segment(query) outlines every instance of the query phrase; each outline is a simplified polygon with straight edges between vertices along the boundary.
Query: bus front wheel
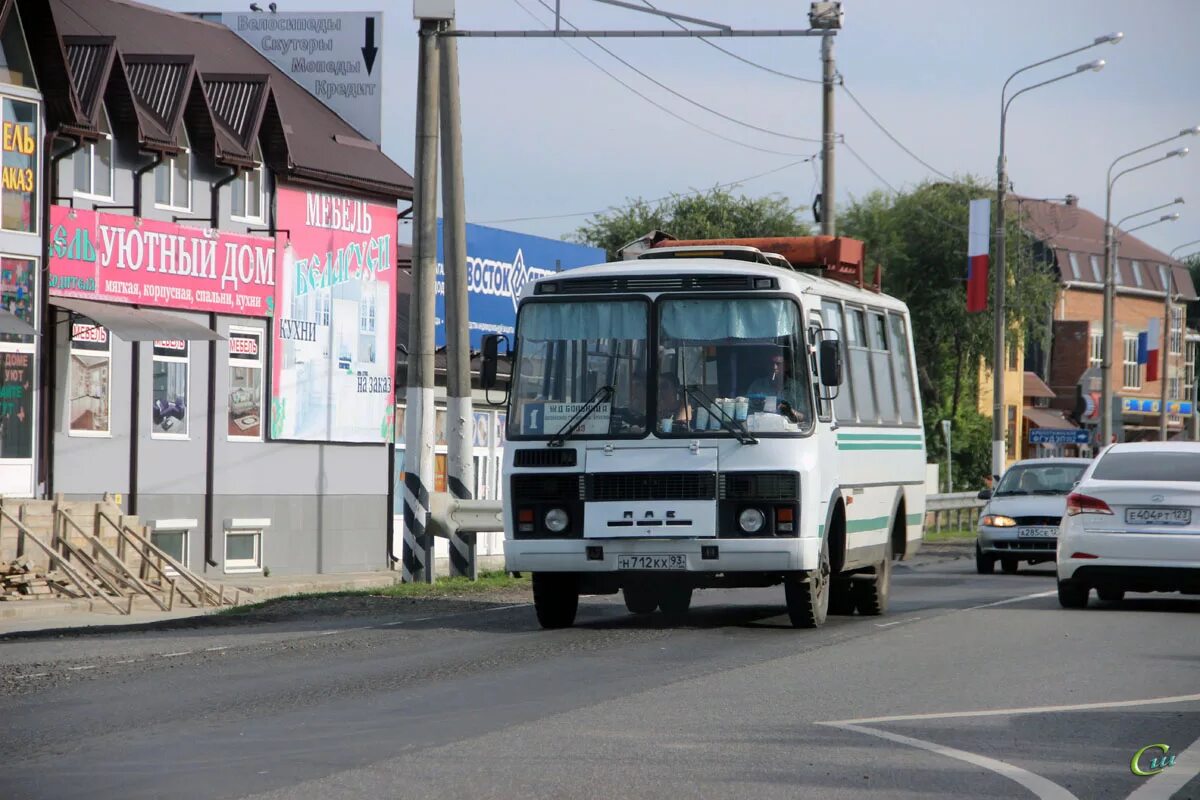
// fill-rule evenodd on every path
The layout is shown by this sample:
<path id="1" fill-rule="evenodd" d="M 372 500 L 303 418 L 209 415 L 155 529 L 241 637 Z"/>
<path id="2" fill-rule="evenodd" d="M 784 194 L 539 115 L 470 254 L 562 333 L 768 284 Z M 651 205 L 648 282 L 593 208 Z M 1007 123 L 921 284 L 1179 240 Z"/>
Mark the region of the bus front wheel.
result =
<path id="1" fill-rule="evenodd" d="M 532 573 L 532 585 L 536 615 L 540 625 L 546 629 L 556 629 L 570 627 L 574 623 L 578 608 L 579 592 L 574 575 L 567 573 Z"/>
<path id="2" fill-rule="evenodd" d="M 804 573 L 788 576 L 784 583 L 788 615 L 793 627 L 800 628 L 816 628 L 824 624 L 829 610 L 831 574 L 827 543 L 823 543 L 818 569 Z"/>

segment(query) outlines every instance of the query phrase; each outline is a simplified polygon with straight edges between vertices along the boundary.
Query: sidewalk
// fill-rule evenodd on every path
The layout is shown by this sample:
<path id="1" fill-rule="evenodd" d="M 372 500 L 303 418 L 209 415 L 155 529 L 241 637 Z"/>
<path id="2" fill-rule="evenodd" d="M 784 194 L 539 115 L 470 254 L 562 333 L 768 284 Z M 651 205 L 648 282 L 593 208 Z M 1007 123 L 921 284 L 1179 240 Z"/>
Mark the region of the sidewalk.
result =
<path id="1" fill-rule="evenodd" d="M 220 610 L 212 607 L 197 609 L 182 604 L 173 611 L 166 612 L 135 605 L 131 615 L 118 614 L 103 601 L 50 599 L 0 602 L 0 635 L 38 630 L 120 626 L 180 619 L 210 614 Z M 271 577 L 251 576 L 228 576 L 217 581 L 231 589 L 240 589 L 238 604 L 255 603 L 287 595 L 381 588 L 400 582 L 400 573 L 388 571 L 375 572 Z"/>

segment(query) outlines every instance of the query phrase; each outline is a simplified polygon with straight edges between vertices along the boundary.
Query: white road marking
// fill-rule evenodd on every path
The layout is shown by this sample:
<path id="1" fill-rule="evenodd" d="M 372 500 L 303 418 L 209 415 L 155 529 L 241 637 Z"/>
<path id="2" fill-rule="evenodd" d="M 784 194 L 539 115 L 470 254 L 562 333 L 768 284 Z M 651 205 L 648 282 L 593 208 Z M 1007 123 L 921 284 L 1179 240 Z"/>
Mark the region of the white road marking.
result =
<path id="1" fill-rule="evenodd" d="M 914 617 L 912 618 L 906 619 L 885 623 L 876 623 L 876 627 L 885 628 L 898 625 L 919 621 L 922 617 Z"/>
<path id="2" fill-rule="evenodd" d="M 1128 800 L 1153 800 L 1171 797 L 1200 773 L 1200 739 L 1197 739 L 1188 749 L 1177 755 L 1177 759 L 1174 765 L 1148 780 L 1128 796 Z"/>
<path id="3" fill-rule="evenodd" d="M 81 671 L 92 670 L 98 668 L 94 665 L 87 665 L 85 666 L 67 667 L 71 671 Z"/>
<path id="4" fill-rule="evenodd" d="M 116 665 L 121 665 L 135 663 L 142 659 L 127 659 L 129 660 L 124 660 L 113 662 L 115 666 Z"/>
<path id="5" fill-rule="evenodd" d="M 1052 596 L 1057 594 L 1057 590 L 1045 592 L 1035 593 L 1021 596 L 970 607 L 963 609 L 965 611 L 984 609 L 1023 601 L 1033 599 Z"/>
<path id="6" fill-rule="evenodd" d="M 483 610 L 483 613 L 493 612 L 507 610 L 515 608 L 526 607 L 530 605 L 529 603 L 520 603 L 518 604 L 508 605 L 486 609 Z"/>
<path id="7" fill-rule="evenodd" d="M 990 770 L 1019 784 L 1033 793 L 1041 800 L 1079 800 L 1072 793 L 1050 780 L 1012 764 L 995 759 L 907 736 L 846 723 L 822 723 L 918 748 L 955 759 Z"/>
<path id="8" fill-rule="evenodd" d="M 35 673 L 17 676 L 15 676 L 19 679 L 29 679 L 34 678 L 45 677 L 49 675 L 49 673 L 43 673 Z"/>
<path id="9" fill-rule="evenodd" d="M 230 648 L 228 646 L 217 646 L 205 648 L 205 652 L 211 652 L 222 651 Z"/>
<path id="10" fill-rule="evenodd" d="M 184 651 L 176 652 L 172 653 L 162 654 L 158 657 L 165 658 L 176 657 L 190 654 L 194 651 L 188 650 L 190 651 Z"/>
<path id="11" fill-rule="evenodd" d="M 1130 700 L 1101 702 L 1095 703 L 966 711 L 887 716 L 823 722 L 817 724 L 840 726 L 844 725 L 924 720 L 967 718 L 1081 711 L 1194 702 L 1200 701 L 1200 693 L 1194 694 Z"/>

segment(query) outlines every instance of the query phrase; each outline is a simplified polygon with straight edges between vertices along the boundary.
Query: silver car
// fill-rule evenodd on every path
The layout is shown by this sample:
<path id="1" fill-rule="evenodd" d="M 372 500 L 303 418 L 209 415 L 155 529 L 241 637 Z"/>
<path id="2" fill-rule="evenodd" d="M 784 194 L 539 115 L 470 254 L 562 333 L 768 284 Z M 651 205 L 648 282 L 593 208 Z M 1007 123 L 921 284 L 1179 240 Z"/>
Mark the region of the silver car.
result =
<path id="1" fill-rule="evenodd" d="M 1091 462 L 1089 458 L 1043 458 L 1018 461 L 1010 467 L 993 491 L 981 491 L 979 497 L 988 501 L 980 515 L 976 548 L 976 565 L 978 574 L 991 574 L 998 560 L 1005 573 L 1016 573 L 1021 561 L 1033 564 L 1055 560 L 1058 530 L 1066 509 L 1066 498 Z"/>

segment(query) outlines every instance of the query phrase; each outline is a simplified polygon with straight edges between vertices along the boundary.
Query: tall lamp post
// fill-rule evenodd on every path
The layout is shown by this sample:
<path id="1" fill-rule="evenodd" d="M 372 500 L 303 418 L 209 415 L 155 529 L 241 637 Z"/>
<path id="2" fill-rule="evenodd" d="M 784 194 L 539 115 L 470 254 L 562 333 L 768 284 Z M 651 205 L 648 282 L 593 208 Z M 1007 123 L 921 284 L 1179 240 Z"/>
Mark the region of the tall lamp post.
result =
<path id="1" fill-rule="evenodd" d="M 1101 416 L 1100 447 L 1106 446 L 1111 442 L 1113 430 L 1112 409 L 1113 388 L 1112 383 L 1112 353 L 1114 342 L 1115 271 L 1112 254 L 1113 227 L 1111 223 L 1111 206 L 1113 186 L 1122 176 L 1171 158 L 1187 156 L 1188 148 L 1174 150 L 1159 158 L 1131 167 L 1113 175 L 1113 171 L 1117 164 L 1125 159 L 1184 136 L 1200 134 L 1200 126 L 1182 129 L 1179 133 L 1122 155 L 1113 161 L 1108 170 L 1106 182 L 1105 247 L 1104 251 L 1105 277 L 1103 302 L 1101 383 Z"/>
<path id="2" fill-rule="evenodd" d="M 1007 89 L 1014 78 L 1027 71 L 1103 44 L 1118 44 L 1124 37 L 1120 32 L 1097 37 L 1091 43 L 1020 68 L 1010 75 L 1002 86 L 999 147 L 997 170 L 996 250 L 997 255 L 993 278 L 994 334 L 992 475 L 1002 475 L 1005 461 L 1005 435 L 1006 421 L 1004 405 L 1004 375 L 1006 330 L 1005 313 L 1006 265 L 1005 198 L 1007 187 L 1005 144 L 1006 122 L 1008 107 L 1017 96 L 1030 91 L 1087 71 L 1097 71 L 1103 68 L 1105 61 L 1099 60 L 1081 65 L 1071 72 L 1026 87 L 1007 97 Z"/>
<path id="3" fill-rule="evenodd" d="M 1187 247 L 1194 245 L 1200 244 L 1200 239 L 1198 239 L 1182 244 L 1170 251 L 1169 256 L 1174 259 L 1177 253 Z M 1184 257 L 1188 257 L 1186 254 Z"/>

